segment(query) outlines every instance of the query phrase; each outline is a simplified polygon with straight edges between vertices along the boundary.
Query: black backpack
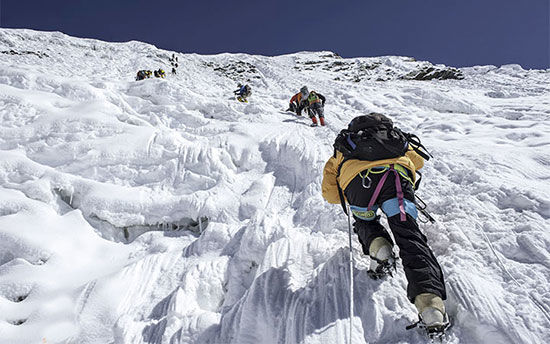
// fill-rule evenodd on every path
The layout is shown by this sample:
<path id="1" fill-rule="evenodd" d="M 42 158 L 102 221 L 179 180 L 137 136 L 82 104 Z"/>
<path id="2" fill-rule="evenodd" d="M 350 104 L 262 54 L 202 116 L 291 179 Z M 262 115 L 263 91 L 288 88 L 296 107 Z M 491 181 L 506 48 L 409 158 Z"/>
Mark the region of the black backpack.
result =
<path id="1" fill-rule="evenodd" d="M 347 160 L 353 159 L 371 161 L 381 160 L 395 158 L 402 156 L 411 148 L 426 160 L 430 159 L 431 155 L 421 143 L 419 138 L 416 135 L 403 132 L 399 129 L 394 127 L 390 118 L 378 113 L 369 113 L 371 114 L 356 117 L 350 123 L 347 129 L 343 129 L 336 138 L 333 145 L 334 149 L 334 157 L 336 157 L 336 151 L 340 151 L 343 155 L 344 159 L 338 167 L 336 177 L 338 178 L 340 174 L 342 166 Z M 343 191 L 337 182 L 338 192 L 343 210 L 347 215 Z M 415 191 L 420 186 L 421 175 L 418 171 L 419 177 L 414 186 Z"/>
<path id="2" fill-rule="evenodd" d="M 356 117 L 350 123 L 347 129 L 343 129 L 337 137 L 333 145 L 335 150 L 339 151 L 344 155 L 344 160 L 354 159 L 372 161 L 396 158 L 404 155 L 411 148 L 427 161 L 431 156 L 416 135 L 403 132 L 399 129 L 394 127 L 390 118 L 378 113 L 369 113 L 371 114 Z"/>

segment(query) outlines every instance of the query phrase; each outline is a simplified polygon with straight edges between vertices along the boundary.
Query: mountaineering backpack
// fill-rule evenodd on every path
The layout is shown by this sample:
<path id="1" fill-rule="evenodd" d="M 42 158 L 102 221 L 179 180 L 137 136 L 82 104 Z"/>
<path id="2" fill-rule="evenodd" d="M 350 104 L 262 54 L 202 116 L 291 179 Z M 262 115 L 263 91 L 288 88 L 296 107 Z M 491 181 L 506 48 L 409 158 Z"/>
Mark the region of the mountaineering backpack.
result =
<path id="1" fill-rule="evenodd" d="M 392 120 L 382 114 L 374 113 L 356 117 L 350 123 L 347 129 L 343 129 L 336 138 L 333 145 L 334 149 L 334 157 L 336 157 L 336 151 L 340 151 L 344 158 L 338 167 L 336 178 L 340 176 L 341 169 L 345 161 L 352 159 L 372 161 L 396 158 L 405 155 L 409 147 L 426 160 L 429 160 L 431 156 L 425 147 L 421 144 L 420 140 L 416 135 L 403 132 L 399 129 L 394 127 Z M 343 210 L 347 214 L 344 195 L 339 183 L 337 183 L 338 192 Z M 417 171 L 420 178 L 415 182 L 414 189 L 417 190 L 420 184 L 421 174 Z M 424 213 L 425 205 L 420 211 Z"/>
<path id="2" fill-rule="evenodd" d="M 320 101 L 319 96 L 313 91 L 311 91 L 308 96 L 308 100 L 309 104 L 312 104 Z"/>
<path id="3" fill-rule="evenodd" d="M 347 129 L 343 129 L 337 137 L 334 143 L 334 149 L 341 152 L 344 157 L 344 161 L 352 159 L 372 161 L 396 158 L 404 155 L 411 148 L 426 160 L 429 160 L 430 155 L 422 144 L 416 135 L 403 132 L 399 129 L 394 127 L 392 120 L 382 114 L 374 113 L 354 118 L 349 124 Z"/>

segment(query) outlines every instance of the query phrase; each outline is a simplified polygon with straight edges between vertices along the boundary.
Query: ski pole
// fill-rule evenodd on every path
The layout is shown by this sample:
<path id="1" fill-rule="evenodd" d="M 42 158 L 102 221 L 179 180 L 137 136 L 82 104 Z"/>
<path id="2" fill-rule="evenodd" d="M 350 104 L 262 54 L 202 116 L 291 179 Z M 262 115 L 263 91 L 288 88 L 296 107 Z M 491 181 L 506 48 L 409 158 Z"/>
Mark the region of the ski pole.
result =
<path id="1" fill-rule="evenodd" d="M 354 282 L 353 273 L 354 260 L 353 262 L 352 239 L 352 235 L 351 222 L 350 209 L 348 204 L 347 207 L 348 228 L 349 240 L 349 269 L 350 273 L 349 277 L 350 283 L 350 291 L 349 289 L 350 298 L 349 302 L 350 306 L 350 313 L 349 336 L 349 343 L 352 344 L 352 337 L 353 319 L 354 315 L 353 298 L 354 293 L 353 286 Z"/>

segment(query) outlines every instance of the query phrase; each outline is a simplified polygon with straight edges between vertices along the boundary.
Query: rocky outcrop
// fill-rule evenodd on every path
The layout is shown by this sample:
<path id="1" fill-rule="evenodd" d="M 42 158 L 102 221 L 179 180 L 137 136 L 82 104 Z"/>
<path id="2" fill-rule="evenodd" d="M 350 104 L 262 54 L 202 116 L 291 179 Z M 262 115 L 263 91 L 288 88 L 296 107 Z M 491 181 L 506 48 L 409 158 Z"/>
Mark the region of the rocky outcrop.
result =
<path id="1" fill-rule="evenodd" d="M 411 72 L 401 77 L 401 79 L 408 80 L 431 80 L 435 79 L 440 80 L 455 79 L 459 80 L 464 78 L 464 76 L 460 70 L 456 68 L 451 67 L 447 67 L 429 66 L 416 71 Z"/>

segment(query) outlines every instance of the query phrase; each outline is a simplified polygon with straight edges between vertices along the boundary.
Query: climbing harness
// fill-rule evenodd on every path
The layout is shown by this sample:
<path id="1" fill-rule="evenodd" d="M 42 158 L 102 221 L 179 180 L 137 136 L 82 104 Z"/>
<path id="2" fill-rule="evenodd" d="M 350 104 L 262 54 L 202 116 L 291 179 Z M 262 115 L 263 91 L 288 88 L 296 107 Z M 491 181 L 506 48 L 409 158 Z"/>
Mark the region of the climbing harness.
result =
<path id="1" fill-rule="evenodd" d="M 371 186 L 372 182 L 371 177 L 370 179 L 369 174 L 380 174 L 385 172 L 390 168 L 390 164 L 385 165 L 372 167 L 364 171 L 359 173 L 359 175 L 362 179 L 362 186 L 367 189 Z M 414 185 L 413 180 L 409 177 L 408 172 L 403 166 L 397 164 L 393 167 L 402 177 Z M 365 184 L 365 180 L 367 180 L 369 184 Z"/>
<path id="2" fill-rule="evenodd" d="M 413 218 L 417 219 L 418 213 L 414 202 L 404 199 L 404 196 L 399 177 L 403 178 L 414 185 L 413 181 L 409 175 L 406 168 L 398 164 L 386 164 L 369 168 L 363 173 L 358 173 L 362 180 L 362 186 L 367 189 L 372 186 L 372 180 L 368 174 L 379 174 L 384 173 L 377 186 L 367 208 L 351 206 L 352 211 L 356 216 L 359 214 L 369 214 L 366 219 L 359 215 L 358 217 L 365 220 L 370 220 L 375 217 L 369 215 L 376 212 L 377 206 L 374 204 L 381 190 L 389 172 L 393 171 L 395 178 L 397 197 L 392 199 L 386 200 L 382 205 L 382 209 L 388 217 L 399 214 L 401 221 L 406 221 L 406 213 L 410 214 Z M 347 214 L 348 208 L 345 201 L 344 193 L 338 182 L 337 187 L 339 196 L 343 210 Z M 338 178 L 342 167 L 346 160 L 339 165 L 336 178 Z"/>
<path id="3" fill-rule="evenodd" d="M 401 165 L 390 164 L 387 170 L 384 166 L 384 171 L 378 173 L 384 172 L 380 180 L 377 185 L 375 190 L 370 200 L 368 205 L 367 210 L 371 211 L 376 201 L 385 182 L 390 171 L 394 172 L 395 178 L 395 185 L 397 193 L 397 198 L 399 210 L 400 218 L 401 221 L 406 221 L 406 214 L 404 202 L 404 196 L 399 177 L 401 173 L 396 170 L 395 166 L 399 166 Z M 407 180 L 411 180 L 407 176 Z"/>

